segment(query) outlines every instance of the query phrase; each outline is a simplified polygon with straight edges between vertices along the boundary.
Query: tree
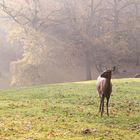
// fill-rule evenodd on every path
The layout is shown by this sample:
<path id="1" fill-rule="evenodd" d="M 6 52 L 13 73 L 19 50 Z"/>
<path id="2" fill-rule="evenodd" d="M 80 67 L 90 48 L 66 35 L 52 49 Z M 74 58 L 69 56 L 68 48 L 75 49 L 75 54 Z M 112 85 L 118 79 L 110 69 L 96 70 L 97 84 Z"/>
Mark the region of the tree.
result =
<path id="1" fill-rule="evenodd" d="M 3 0 L 0 4 L 0 8 L 3 12 L 5 16 L 13 20 L 16 25 L 14 30 L 11 30 L 9 35 L 11 39 L 20 42 L 20 45 L 23 46 L 23 57 L 19 61 L 12 63 L 11 68 L 13 75 L 13 81 L 18 81 L 21 85 L 29 84 L 46 83 L 49 81 L 47 76 L 51 75 L 50 71 L 54 71 L 55 75 L 58 71 L 59 72 L 56 77 L 60 74 L 60 69 L 64 72 L 63 68 L 71 69 L 71 71 L 75 68 L 75 75 L 79 74 L 78 67 L 85 70 L 85 74 L 82 73 L 84 80 L 91 80 L 97 71 L 101 72 L 105 66 L 115 65 L 119 65 L 121 60 L 126 60 L 127 57 L 133 56 L 133 61 L 134 59 L 138 65 L 139 61 L 139 56 L 138 52 L 139 40 L 139 31 L 138 27 L 139 23 L 139 1 L 125 0 L 106 0 L 108 1 L 100 0 L 89 0 L 85 2 L 85 0 L 61 0 L 53 2 L 53 0 L 22 0 L 24 1 L 17 0 L 16 3 L 12 0 L 11 1 Z M 137 58 L 134 56 L 137 51 Z M 131 23 L 128 21 L 132 21 L 132 25 L 128 25 Z M 47 74 L 46 79 L 43 74 Z M 62 74 L 61 77 L 67 77 Z M 94 71 L 94 75 L 92 75 L 93 69 Z M 14 9 L 15 5 L 18 8 Z M 53 68 L 54 67 L 58 70 L 54 70 Z M 16 76 L 17 72 L 20 74 Z M 32 70 L 35 73 L 31 73 Z M 50 78 L 51 81 L 54 78 Z M 22 83 L 19 82 L 25 81 Z M 133 18 L 134 20 L 130 20 Z M 51 66 L 51 70 L 49 70 Z M 32 79 L 36 79 L 35 81 Z"/>
<path id="2" fill-rule="evenodd" d="M 22 59 L 12 63 L 11 65 L 12 75 L 12 84 L 19 84 L 23 85 L 27 83 L 26 82 L 29 84 L 35 84 L 32 77 L 34 76 L 30 75 L 37 72 L 36 71 L 33 67 L 37 67 L 40 63 L 42 54 L 44 50 L 45 48 L 46 50 L 46 44 L 42 44 L 47 40 L 45 40 L 43 35 L 39 30 L 39 21 L 40 23 L 39 16 L 39 12 L 40 14 L 39 7 L 39 0 L 33 0 L 17 1 L 18 3 L 13 2 L 15 1 L 9 1 L 3 0 L 0 4 L 0 8 L 2 12 L 6 15 L 8 15 L 8 18 L 12 18 L 12 19 L 16 24 L 15 28 L 11 30 L 9 36 L 10 40 L 19 42 L 20 44 L 23 48 L 23 57 Z M 25 70 L 30 69 L 30 73 Z M 16 5 L 17 9 L 13 9 Z M 27 79 L 25 83 L 23 79 Z M 38 78 L 37 74 L 33 74 L 37 76 L 37 78 Z M 25 74 L 29 76 L 24 76 Z M 32 69 L 32 73 L 31 73 L 31 69 Z"/>
<path id="3" fill-rule="evenodd" d="M 97 15 L 96 13 L 101 4 L 102 4 L 103 0 L 96 1 L 96 2 L 93 0 L 91 0 L 85 3 L 85 1 L 74 1 L 76 0 L 70 1 L 64 0 L 63 12 L 62 15 L 67 17 L 67 19 L 65 22 L 67 27 L 69 31 L 71 32 L 67 31 L 69 34 L 67 39 L 69 39 L 69 41 L 75 43 L 73 44 L 78 44 L 80 45 L 75 45 L 75 47 L 81 46 L 81 48 L 79 49 L 83 50 L 83 52 L 85 56 L 85 62 L 86 76 L 86 80 L 91 80 L 92 78 L 91 69 L 93 61 L 93 59 L 95 64 L 95 59 L 96 59 L 93 54 L 96 53 L 96 47 L 94 46 L 94 39 L 93 38 L 96 37 L 98 31 L 96 31 L 96 27 L 95 27 L 99 20 L 98 21 Z M 81 9 L 78 7 L 82 7 Z M 94 53 L 92 52 L 94 49 Z M 65 29 L 65 26 L 64 27 Z"/>

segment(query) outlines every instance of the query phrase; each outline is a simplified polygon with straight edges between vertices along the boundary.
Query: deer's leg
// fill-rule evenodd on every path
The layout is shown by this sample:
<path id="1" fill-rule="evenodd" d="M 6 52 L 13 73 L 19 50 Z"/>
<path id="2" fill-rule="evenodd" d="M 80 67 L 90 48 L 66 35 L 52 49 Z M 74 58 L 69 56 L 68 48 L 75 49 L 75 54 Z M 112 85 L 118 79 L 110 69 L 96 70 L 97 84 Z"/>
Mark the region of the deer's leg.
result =
<path id="1" fill-rule="evenodd" d="M 101 104 L 101 118 L 103 116 L 104 108 L 104 94 L 102 95 Z"/>
<path id="2" fill-rule="evenodd" d="M 111 97 L 107 97 L 107 101 L 106 105 L 107 109 L 107 114 L 109 117 L 109 107 L 108 109 L 109 105 L 109 98 Z"/>
<path id="3" fill-rule="evenodd" d="M 100 96 L 100 104 L 99 108 L 99 112 L 100 114 L 101 110 L 102 98 Z"/>

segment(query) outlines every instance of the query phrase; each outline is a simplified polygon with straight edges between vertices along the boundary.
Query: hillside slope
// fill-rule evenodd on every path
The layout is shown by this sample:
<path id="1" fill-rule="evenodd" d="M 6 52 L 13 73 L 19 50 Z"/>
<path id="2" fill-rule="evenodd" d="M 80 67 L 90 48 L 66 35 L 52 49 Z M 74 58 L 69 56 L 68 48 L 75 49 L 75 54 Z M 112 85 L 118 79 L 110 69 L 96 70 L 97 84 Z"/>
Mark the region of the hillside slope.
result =
<path id="1" fill-rule="evenodd" d="M 98 103 L 99 101 L 95 86 L 95 81 L 61 84 L 36 87 L 4 90 L 0 90 L 0 139 L 13 140 L 44 140 L 48 139 L 65 140 L 83 140 L 87 139 L 90 140 L 94 139 L 101 140 L 109 140 L 125 139 L 138 140 L 140 136 L 140 79 L 123 79 L 119 80 L 113 80 L 113 91 L 110 102 L 110 117 L 107 117 L 106 110 L 102 119 L 98 113 Z"/>

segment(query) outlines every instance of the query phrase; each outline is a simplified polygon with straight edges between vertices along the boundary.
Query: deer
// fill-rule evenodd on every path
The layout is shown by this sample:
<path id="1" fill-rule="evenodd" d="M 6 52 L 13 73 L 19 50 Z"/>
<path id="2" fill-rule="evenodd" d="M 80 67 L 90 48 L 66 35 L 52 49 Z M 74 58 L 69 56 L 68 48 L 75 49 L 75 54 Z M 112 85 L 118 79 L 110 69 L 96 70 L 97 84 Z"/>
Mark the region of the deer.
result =
<path id="1" fill-rule="evenodd" d="M 140 78 L 140 74 L 137 74 L 133 77 L 136 78 Z"/>
<path id="2" fill-rule="evenodd" d="M 103 116 L 104 110 L 104 100 L 106 97 L 107 103 L 106 101 L 107 114 L 109 117 L 109 102 L 110 96 L 112 92 L 112 84 L 111 82 L 112 72 L 116 71 L 115 70 L 115 66 L 111 69 L 106 69 L 99 77 L 98 75 L 96 86 L 97 90 L 99 94 L 100 99 L 99 112 L 100 113 L 101 111 L 101 117 Z"/>

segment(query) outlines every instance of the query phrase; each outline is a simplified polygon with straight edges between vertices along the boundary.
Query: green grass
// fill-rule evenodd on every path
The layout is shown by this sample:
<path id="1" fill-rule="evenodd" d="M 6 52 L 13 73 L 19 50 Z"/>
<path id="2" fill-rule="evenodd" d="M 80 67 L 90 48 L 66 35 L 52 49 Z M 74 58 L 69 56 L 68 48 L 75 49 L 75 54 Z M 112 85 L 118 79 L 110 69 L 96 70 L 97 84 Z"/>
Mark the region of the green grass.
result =
<path id="1" fill-rule="evenodd" d="M 99 100 L 95 85 L 95 81 L 61 84 L 27 88 L 15 89 L 4 90 L 0 90 L 0 140 L 45 140 L 49 139 L 54 140 L 130 140 L 140 140 L 140 79 L 122 79 L 120 80 L 113 80 L 113 92 L 110 101 L 110 118 L 106 114 L 106 109 L 103 117 L 101 118 L 99 113 L 98 115 Z M 86 135 L 85 130 L 89 130 Z"/>

